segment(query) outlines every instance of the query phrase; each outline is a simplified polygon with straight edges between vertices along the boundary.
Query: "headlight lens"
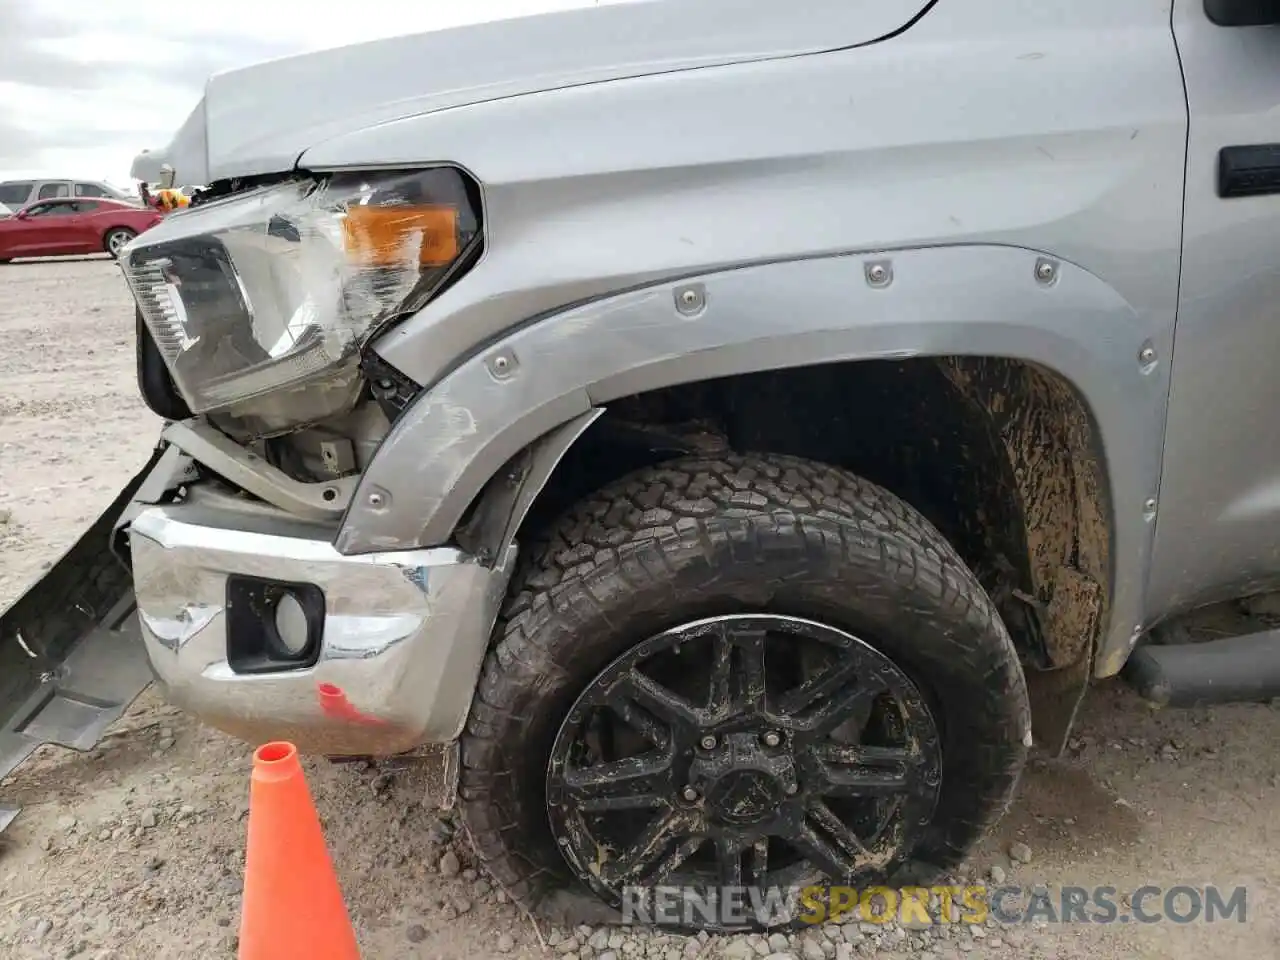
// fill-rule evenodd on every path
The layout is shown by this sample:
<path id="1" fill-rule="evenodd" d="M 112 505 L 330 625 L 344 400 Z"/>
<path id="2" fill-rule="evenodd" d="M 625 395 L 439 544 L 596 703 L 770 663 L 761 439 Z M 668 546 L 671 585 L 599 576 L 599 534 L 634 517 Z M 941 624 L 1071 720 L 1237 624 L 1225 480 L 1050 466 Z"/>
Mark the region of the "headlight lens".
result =
<path id="1" fill-rule="evenodd" d="M 205 413 L 326 376 L 354 361 L 362 341 L 391 317 L 418 309 L 479 243 L 480 214 L 464 174 L 452 167 L 410 172 L 344 173 L 322 180 L 292 181 L 182 212 L 136 238 L 122 257 L 123 269 L 150 332 L 181 394 L 194 413 Z"/>

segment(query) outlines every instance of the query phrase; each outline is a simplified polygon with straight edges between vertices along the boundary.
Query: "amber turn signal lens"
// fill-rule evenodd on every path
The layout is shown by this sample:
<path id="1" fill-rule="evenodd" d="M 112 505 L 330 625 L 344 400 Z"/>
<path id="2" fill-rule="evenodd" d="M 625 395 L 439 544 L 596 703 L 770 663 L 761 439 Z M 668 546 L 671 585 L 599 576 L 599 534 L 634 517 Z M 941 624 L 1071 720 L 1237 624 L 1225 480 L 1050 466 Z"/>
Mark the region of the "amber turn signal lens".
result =
<path id="1" fill-rule="evenodd" d="M 405 266 L 406 253 L 419 244 L 419 266 L 446 266 L 458 257 L 458 211 L 454 207 L 415 205 L 373 206 L 360 205 L 348 208 L 344 224 L 348 251 L 368 265 L 387 267 Z"/>

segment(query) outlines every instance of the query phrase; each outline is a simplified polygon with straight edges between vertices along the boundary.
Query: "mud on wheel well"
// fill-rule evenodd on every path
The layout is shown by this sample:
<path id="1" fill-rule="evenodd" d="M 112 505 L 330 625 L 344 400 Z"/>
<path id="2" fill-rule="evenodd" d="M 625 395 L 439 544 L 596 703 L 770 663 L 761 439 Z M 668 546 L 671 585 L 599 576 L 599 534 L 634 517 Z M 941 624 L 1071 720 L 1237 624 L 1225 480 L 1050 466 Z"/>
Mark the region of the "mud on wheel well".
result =
<path id="1" fill-rule="evenodd" d="M 946 357 L 838 363 L 704 381 L 631 396 L 608 404 L 607 410 L 567 452 L 516 534 L 520 541 L 534 540 L 566 507 L 616 478 L 647 465 L 690 453 L 767 452 L 793 454 L 846 467 L 896 493 L 924 513 L 959 550 L 995 601 L 1028 668 L 1065 668 L 1090 654 L 1106 618 L 1110 587 L 1111 508 L 1100 446 L 1089 413 L 1071 386 L 1056 373 L 1030 364 L 996 358 Z"/>

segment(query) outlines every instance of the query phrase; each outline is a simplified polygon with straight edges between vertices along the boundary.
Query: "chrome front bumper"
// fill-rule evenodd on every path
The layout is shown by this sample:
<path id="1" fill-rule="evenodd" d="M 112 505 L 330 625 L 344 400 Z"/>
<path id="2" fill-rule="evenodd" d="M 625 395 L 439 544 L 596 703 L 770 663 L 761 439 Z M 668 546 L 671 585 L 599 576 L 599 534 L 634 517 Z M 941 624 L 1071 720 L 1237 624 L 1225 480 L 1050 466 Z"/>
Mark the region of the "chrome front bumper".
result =
<path id="1" fill-rule="evenodd" d="M 504 595 L 513 553 L 491 569 L 459 551 L 445 548 L 355 556 L 340 555 L 330 543 L 331 531 L 262 514 L 195 504 L 144 507 L 133 517 L 129 530 L 135 591 L 142 634 L 152 668 L 167 700 L 212 726 L 255 744 L 277 739 L 293 741 L 301 751 L 332 756 L 385 755 L 456 738 L 465 722 L 487 643 Z M 316 664 L 268 673 L 236 673 L 228 659 L 227 579 L 235 575 L 316 585 L 324 594 L 324 622 Z"/>

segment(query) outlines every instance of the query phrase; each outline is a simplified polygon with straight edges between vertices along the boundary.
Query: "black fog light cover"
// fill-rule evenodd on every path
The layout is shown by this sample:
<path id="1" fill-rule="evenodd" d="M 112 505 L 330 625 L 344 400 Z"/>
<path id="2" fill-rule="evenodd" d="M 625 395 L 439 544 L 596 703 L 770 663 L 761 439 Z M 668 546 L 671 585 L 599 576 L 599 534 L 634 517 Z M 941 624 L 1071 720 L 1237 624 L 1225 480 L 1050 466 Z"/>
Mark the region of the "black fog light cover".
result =
<path id="1" fill-rule="evenodd" d="M 318 661 L 324 624 L 325 598 L 322 590 L 314 584 L 294 583 L 242 576 L 229 576 L 226 589 L 228 662 L 235 673 L 257 674 L 311 667 Z"/>

